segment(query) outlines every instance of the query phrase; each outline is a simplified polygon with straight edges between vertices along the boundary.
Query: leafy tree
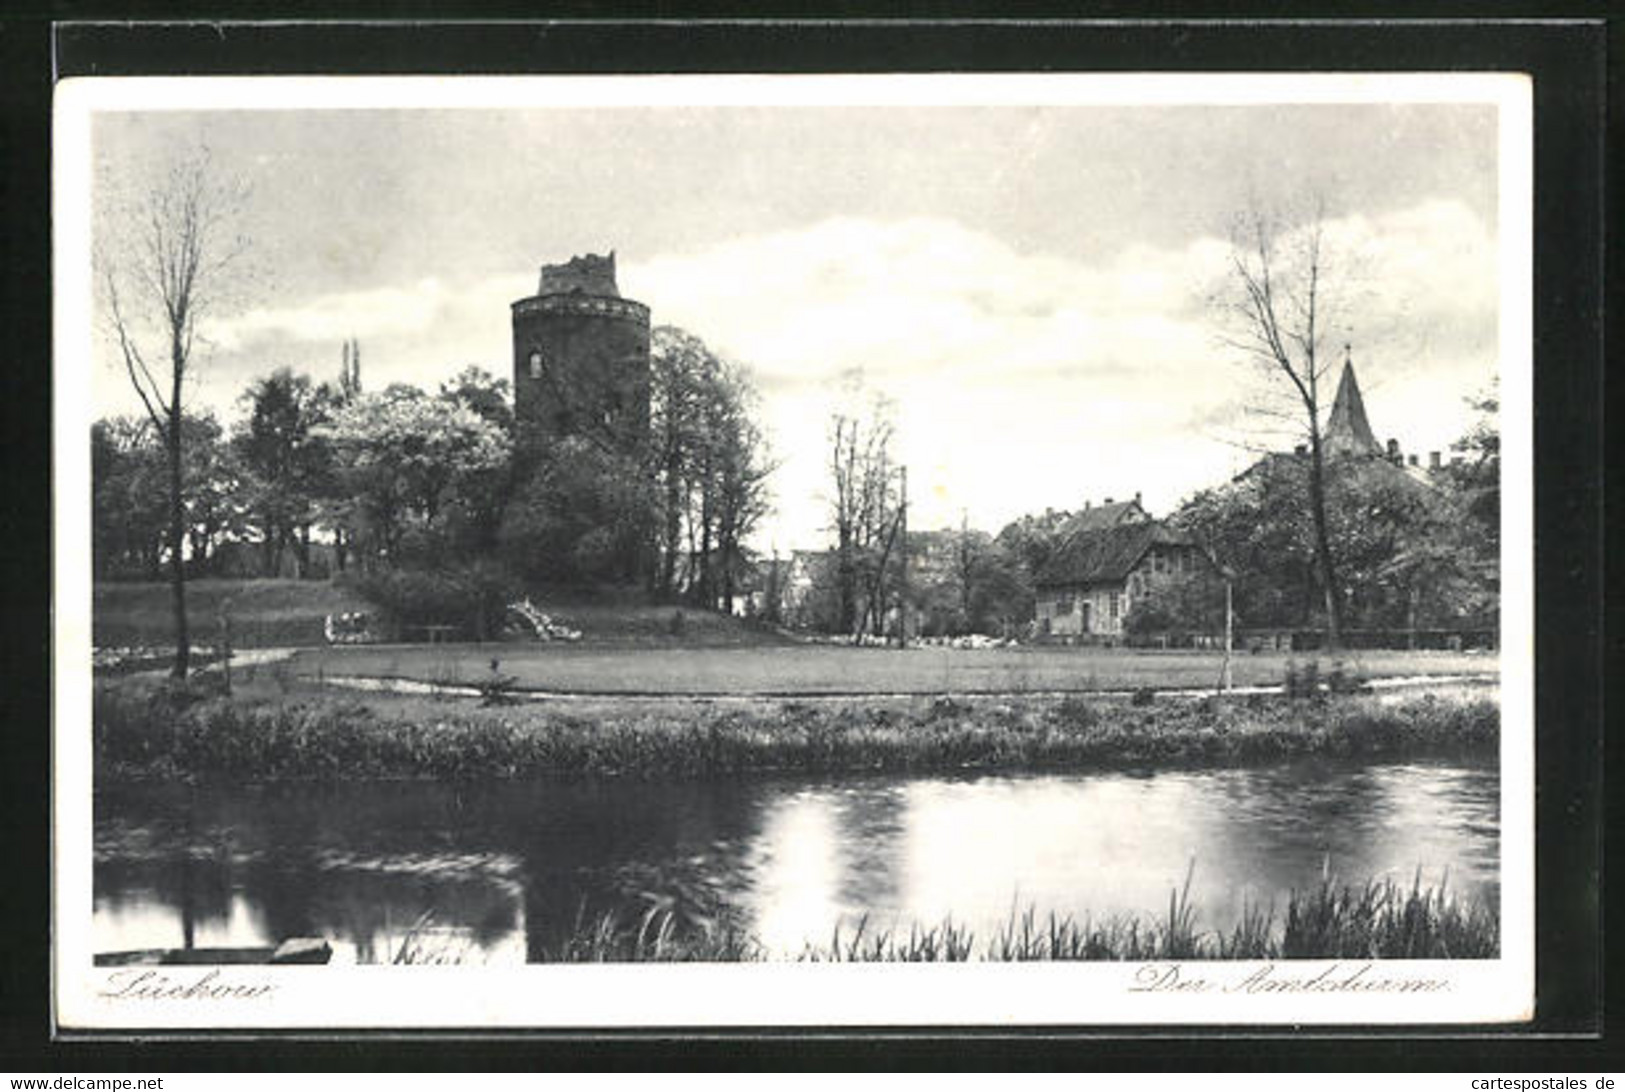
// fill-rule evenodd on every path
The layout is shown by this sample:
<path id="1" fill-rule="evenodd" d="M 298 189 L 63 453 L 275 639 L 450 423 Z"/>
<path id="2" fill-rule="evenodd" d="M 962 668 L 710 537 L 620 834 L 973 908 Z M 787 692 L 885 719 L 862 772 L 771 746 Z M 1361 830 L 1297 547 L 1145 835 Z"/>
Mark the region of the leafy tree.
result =
<path id="1" fill-rule="evenodd" d="M 1290 455 L 1270 455 L 1226 485 L 1193 493 L 1170 517 L 1171 524 L 1193 534 L 1222 565 L 1234 573 L 1233 606 L 1238 623 L 1253 626 L 1303 626 L 1320 600 L 1313 541 L 1306 499 L 1306 474 Z"/>
<path id="2" fill-rule="evenodd" d="M 651 457 L 653 476 L 657 484 L 657 508 L 656 531 L 658 556 L 653 581 L 656 594 L 669 599 L 677 591 L 684 540 L 684 527 L 690 515 L 695 472 L 693 466 L 703 434 L 700 406 L 702 377 L 715 365 L 715 359 L 700 339 L 675 327 L 661 326 L 651 333 Z"/>
<path id="3" fill-rule="evenodd" d="M 766 481 L 772 470 L 762 435 L 750 417 L 756 397 L 742 368 L 721 361 L 702 386 L 704 431 L 698 459 L 697 491 L 699 495 L 700 550 L 690 556 L 696 559 L 697 576 L 691 583 L 696 601 L 730 611 L 737 590 L 750 565 L 744 541 L 769 509 Z"/>
<path id="4" fill-rule="evenodd" d="M 1166 632 L 1213 633 L 1222 630 L 1224 623 L 1224 582 L 1209 571 L 1200 570 L 1188 573 L 1172 573 L 1159 577 L 1146 593 L 1137 599 L 1124 620 L 1124 631 L 1135 636 Z"/>
<path id="5" fill-rule="evenodd" d="M 1023 603 L 1031 594 L 1024 590 L 1017 563 L 989 534 L 966 526 L 957 531 L 912 532 L 908 535 L 910 568 L 908 590 L 911 615 L 918 620 L 918 631 L 925 636 L 959 636 L 974 633 L 1006 635 L 1025 620 Z"/>
<path id="6" fill-rule="evenodd" d="M 92 529 L 94 566 L 100 577 L 138 576 L 158 580 L 169 553 L 167 452 L 150 420 L 144 417 L 114 417 L 96 421 L 92 427 Z M 228 446 L 221 442 L 221 427 L 210 412 L 198 415 L 188 414 L 183 419 L 186 491 L 184 548 L 189 572 L 208 572 L 217 544 L 240 530 L 240 474 Z"/>
<path id="7" fill-rule="evenodd" d="M 1476 625 L 1494 625 L 1499 605 L 1500 573 L 1500 462 L 1497 396 L 1493 388 L 1466 399 L 1479 416 L 1452 448 L 1466 456 L 1429 474 L 1436 493 L 1426 521 L 1412 528 L 1384 569 L 1390 580 L 1403 581 L 1411 591 L 1407 604 L 1410 625 L 1433 620 L 1466 621 Z"/>
<path id="8" fill-rule="evenodd" d="M 458 489 L 477 476 L 505 465 L 511 454 L 510 443 L 498 428 L 468 408 L 405 385 L 393 385 L 379 393 L 359 395 L 338 410 L 318 432 L 332 445 L 339 487 L 354 500 L 345 517 L 354 540 L 365 545 L 368 559 L 400 563 L 409 553 L 428 560 L 445 549 L 446 513 L 458 503 Z"/>
<path id="9" fill-rule="evenodd" d="M 773 468 L 762 434 L 753 421 L 757 398 L 744 368 L 717 355 L 698 338 L 675 327 L 659 327 L 652 336 L 650 477 L 654 484 L 652 505 L 657 554 L 652 583 L 657 594 L 667 598 L 682 592 L 691 602 L 728 610 L 748 573 L 747 538 L 768 510 L 767 479 Z"/>
<path id="10" fill-rule="evenodd" d="M 495 376 L 476 365 L 468 365 L 453 378 L 442 383 L 439 391 L 440 397 L 469 409 L 511 438 L 514 430 L 514 416 L 511 385 L 507 380 Z"/>
<path id="11" fill-rule="evenodd" d="M 243 502 L 245 473 L 232 446 L 225 441 L 222 427 L 211 411 L 195 415 L 189 414 L 184 418 L 182 429 L 185 439 L 186 518 L 190 568 L 197 573 L 213 571 L 215 551 L 220 543 L 242 534 L 245 518 Z"/>
<path id="12" fill-rule="evenodd" d="M 460 481 L 453 506 L 448 510 L 448 532 L 460 552 L 488 556 L 498 549 L 503 512 L 510 500 L 514 481 L 512 460 L 500 464 L 467 472 Z M 440 398 L 474 413 L 497 430 L 511 451 L 516 431 L 510 383 L 472 364 L 440 387 Z"/>
<path id="13" fill-rule="evenodd" d="M 1327 526 L 1348 621 L 1359 627 L 1388 629 L 1457 624 L 1483 615 L 1487 575 L 1477 563 L 1482 535 L 1470 515 L 1468 495 L 1454 488 L 1450 471 L 1434 472 L 1424 481 L 1379 458 L 1337 460 L 1327 478 Z M 1234 604 L 1237 618 L 1245 625 L 1295 627 L 1311 623 L 1324 599 L 1315 558 L 1314 531 L 1308 512 L 1303 455 L 1268 456 L 1228 485 L 1195 493 L 1175 513 L 1171 522 L 1195 534 L 1234 575 Z"/>
<path id="14" fill-rule="evenodd" d="M 168 551 L 176 648 L 171 675 L 182 680 L 188 675 L 190 646 L 185 593 L 186 486 L 184 473 L 186 381 L 194 364 L 199 325 L 227 280 L 227 272 L 246 248 L 230 225 L 241 194 L 214 171 L 205 153 L 172 163 L 164 177 L 149 187 L 133 208 L 108 218 L 106 234 L 98 240 L 98 262 L 109 324 L 128 377 L 165 449 L 167 472 Z"/>
<path id="15" fill-rule="evenodd" d="M 246 505 L 265 552 L 265 572 L 271 576 L 280 572 L 284 552 L 292 545 L 301 577 L 309 569 L 311 529 L 319 516 L 319 502 L 333 490 L 332 450 L 321 428 L 336 410 L 340 394 L 331 388 L 313 385 L 309 378 L 284 367 L 250 384 L 240 400 L 248 412 L 235 431 L 232 445 L 247 475 Z"/>
<path id="16" fill-rule="evenodd" d="M 1034 594 L 1031 582 L 1026 578 L 1019 561 L 994 540 L 976 550 L 970 559 L 965 578 L 969 587 L 962 591 L 966 617 L 966 631 L 994 635 L 1009 635 L 1032 616 L 1034 609 Z"/>
<path id="17" fill-rule="evenodd" d="M 810 555 L 803 560 L 807 585 L 789 613 L 792 624 L 820 632 L 850 634 L 851 630 L 842 626 L 842 613 L 843 604 L 839 576 L 838 553 L 833 547 L 826 552 Z"/>
<path id="18" fill-rule="evenodd" d="M 532 580 L 548 583 L 609 582 L 633 571 L 644 548 L 651 489 L 639 458 L 609 450 L 580 436 L 570 436 L 540 446 L 525 459 L 527 467 L 504 511 L 497 538 L 502 555 L 514 570 Z"/>
<path id="19" fill-rule="evenodd" d="M 139 574 L 151 580 L 161 577 L 168 523 L 167 502 L 167 465 L 164 447 L 147 417 L 112 417 L 94 422 L 91 432 L 92 508 L 92 550 L 95 569 L 99 576 L 114 577 Z"/>
<path id="20" fill-rule="evenodd" d="M 1500 542 L 1500 489 L 1499 398 L 1493 382 L 1487 389 L 1466 399 L 1478 416 L 1466 433 L 1451 447 L 1464 457 L 1442 468 L 1450 485 L 1459 495 L 1470 520 L 1472 552 L 1478 565 L 1487 570 L 1493 567 L 1498 575 Z"/>
<path id="21" fill-rule="evenodd" d="M 1000 617 L 1008 619 L 1013 623 L 1024 623 L 1033 620 L 1036 603 L 1036 576 L 1044 567 L 1060 544 L 1071 512 L 1051 509 L 1044 513 L 1025 515 L 1005 526 L 994 539 L 993 545 L 1003 571 L 1004 591 L 1001 597 Z"/>
<path id="22" fill-rule="evenodd" d="M 352 338 L 345 340 L 342 351 L 341 370 L 336 399 L 339 403 L 347 402 L 362 392 L 359 341 Z"/>

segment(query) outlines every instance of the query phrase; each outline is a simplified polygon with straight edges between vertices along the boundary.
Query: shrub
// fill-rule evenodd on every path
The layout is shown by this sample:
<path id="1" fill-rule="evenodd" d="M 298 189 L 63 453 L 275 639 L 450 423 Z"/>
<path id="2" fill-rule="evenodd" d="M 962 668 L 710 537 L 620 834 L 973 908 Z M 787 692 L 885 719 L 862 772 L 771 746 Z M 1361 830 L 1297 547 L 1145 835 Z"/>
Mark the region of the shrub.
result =
<path id="1" fill-rule="evenodd" d="M 1326 687 L 1332 694 L 1349 694 L 1358 693 L 1369 689 L 1366 679 L 1353 667 L 1348 667 L 1340 660 L 1334 662 L 1326 677 Z"/>
<path id="2" fill-rule="evenodd" d="M 456 627 L 463 635 L 482 640 L 500 631 L 508 604 L 519 594 L 518 583 L 505 568 L 496 563 L 482 560 L 466 565 L 436 569 L 390 568 L 364 575 L 356 580 L 356 590 L 380 609 L 397 636 L 414 627 L 434 625 Z"/>
<path id="3" fill-rule="evenodd" d="M 1300 666 L 1295 660 L 1288 659 L 1283 684 L 1283 691 L 1287 697 L 1296 700 L 1317 699 L 1320 695 L 1320 673 L 1318 660 L 1312 659 Z"/>
<path id="4" fill-rule="evenodd" d="M 1101 721 L 1097 701 L 1076 695 L 1066 695 L 1055 708 L 1055 721 L 1074 729 L 1086 729 L 1096 727 Z"/>
<path id="5" fill-rule="evenodd" d="M 490 663 L 490 675 L 476 683 L 481 696 L 480 705 L 484 707 L 515 704 L 516 700 L 513 693 L 518 683 L 516 676 L 501 674 L 500 669 L 500 659 L 493 658 Z"/>

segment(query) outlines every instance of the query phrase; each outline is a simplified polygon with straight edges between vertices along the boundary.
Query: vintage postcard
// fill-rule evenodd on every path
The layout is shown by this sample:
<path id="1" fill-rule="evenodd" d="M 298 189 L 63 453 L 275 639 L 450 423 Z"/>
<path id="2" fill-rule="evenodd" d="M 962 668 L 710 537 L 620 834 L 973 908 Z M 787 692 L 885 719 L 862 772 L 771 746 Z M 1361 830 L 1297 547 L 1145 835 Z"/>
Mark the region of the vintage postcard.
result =
<path id="1" fill-rule="evenodd" d="M 1527 1021 L 1534 1007 L 1530 84 L 1516 74 L 988 75 L 459 78 L 88 78 L 59 85 L 54 126 L 56 477 L 54 1012 L 62 1029 L 1451 1024 Z"/>

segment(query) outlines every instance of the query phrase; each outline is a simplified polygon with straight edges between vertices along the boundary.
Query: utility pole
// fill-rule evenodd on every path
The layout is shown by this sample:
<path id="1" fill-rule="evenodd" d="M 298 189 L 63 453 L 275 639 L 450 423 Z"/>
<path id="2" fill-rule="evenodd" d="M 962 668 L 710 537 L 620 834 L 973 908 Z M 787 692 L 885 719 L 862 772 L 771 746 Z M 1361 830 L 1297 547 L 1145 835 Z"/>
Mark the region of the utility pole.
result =
<path id="1" fill-rule="evenodd" d="M 908 638 L 907 631 L 908 589 L 908 559 L 909 553 L 907 537 L 908 531 L 908 477 L 906 464 L 900 468 L 901 478 L 900 516 L 901 524 L 901 554 L 900 558 L 901 592 L 899 603 L 899 649 L 906 649 Z"/>

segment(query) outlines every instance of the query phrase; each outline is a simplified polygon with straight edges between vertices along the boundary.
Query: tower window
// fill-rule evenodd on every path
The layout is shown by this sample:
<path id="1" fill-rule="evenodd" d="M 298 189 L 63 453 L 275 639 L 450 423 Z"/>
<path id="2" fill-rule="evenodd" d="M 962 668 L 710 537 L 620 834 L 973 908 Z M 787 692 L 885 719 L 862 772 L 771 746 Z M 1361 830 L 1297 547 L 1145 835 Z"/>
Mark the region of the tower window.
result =
<path id="1" fill-rule="evenodd" d="M 532 350 L 529 355 L 528 359 L 529 373 L 530 378 L 538 379 L 542 377 L 543 364 L 543 356 L 539 350 Z"/>

